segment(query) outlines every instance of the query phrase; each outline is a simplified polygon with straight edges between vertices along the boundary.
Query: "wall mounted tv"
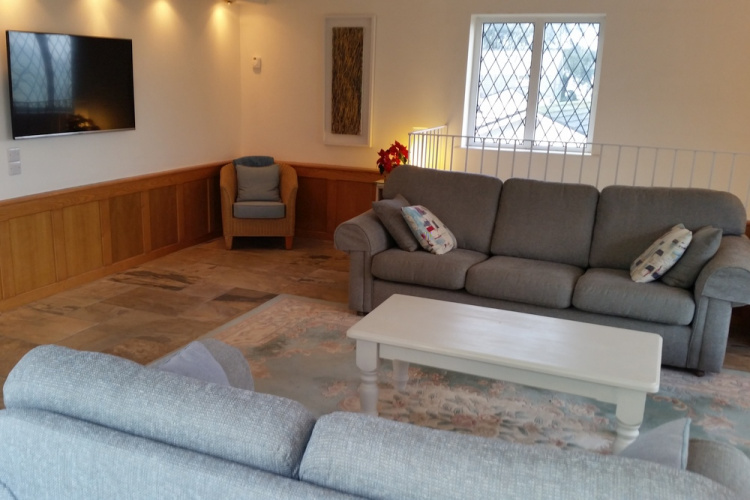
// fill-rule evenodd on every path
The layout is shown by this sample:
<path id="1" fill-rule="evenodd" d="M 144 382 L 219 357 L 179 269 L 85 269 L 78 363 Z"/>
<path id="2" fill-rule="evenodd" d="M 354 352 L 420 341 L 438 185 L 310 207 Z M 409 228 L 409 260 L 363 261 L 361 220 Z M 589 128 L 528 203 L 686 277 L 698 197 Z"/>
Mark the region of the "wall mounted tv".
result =
<path id="1" fill-rule="evenodd" d="M 6 31 L 12 131 L 14 139 L 44 136 L 135 129 L 132 40 L 60 34 Z"/>

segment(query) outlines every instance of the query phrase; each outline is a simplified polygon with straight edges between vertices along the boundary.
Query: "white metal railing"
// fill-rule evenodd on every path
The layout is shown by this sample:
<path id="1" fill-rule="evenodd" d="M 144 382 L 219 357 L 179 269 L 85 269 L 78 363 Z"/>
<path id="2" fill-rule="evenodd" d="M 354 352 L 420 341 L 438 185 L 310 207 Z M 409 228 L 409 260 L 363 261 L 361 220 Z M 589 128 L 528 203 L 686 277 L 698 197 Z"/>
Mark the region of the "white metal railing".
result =
<path id="1" fill-rule="evenodd" d="M 537 143 L 530 145 L 522 141 L 505 141 L 447 134 L 447 125 L 413 132 L 409 134 L 410 163 L 421 167 L 492 175 L 504 179 L 515 177 L 562 182 L 591 184 L 600 189 L 608 185 L 666 186 L 671 187 L 697 187 L 731 192 L 740 198 L 746 207 L 750 220 L 750 153 L 691 150 L 659 147 L 593 143 Z"/>

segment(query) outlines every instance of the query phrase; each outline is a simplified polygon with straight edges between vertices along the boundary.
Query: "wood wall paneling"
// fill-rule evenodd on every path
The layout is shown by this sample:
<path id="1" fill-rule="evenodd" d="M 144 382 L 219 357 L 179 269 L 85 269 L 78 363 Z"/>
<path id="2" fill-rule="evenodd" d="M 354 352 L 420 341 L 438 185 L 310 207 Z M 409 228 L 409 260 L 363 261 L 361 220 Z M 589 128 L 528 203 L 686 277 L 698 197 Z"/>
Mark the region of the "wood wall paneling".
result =
<path id="1" fill-rule="evenodd" d="M 65 278 L 78 275 L 102 267 L 104 263 L 102 241 L 100 210 L 99 202 L 90 202 L 61 209 L 63 227 L 66 273 Z M 57 279 L 61 279 L 60 272 Z"/>
<path id="2" fill-rule="evenodd" d="M 375 182 L 382 178 L 377 170 L 291 162 L 286 162 L 294 167 L 297 172 L 299 186 L 297 200 L 296 227 L 295 232 L 296 236 L 331 240 L 336 227 L 341 223 L 368 210 L 375 199 Z"/>
<path id="3" fill-rule="evenodd" d="M 326 179 L 305 177 L 298 176 L 298 190 L 296 204 L 295 233 L 297 236 L 319 238 L 325 237 L 327 233 L 328 203 L 328 183 Z"/>
<path id="4" fill-rule="evenodd" d="M 13 264 L 10 240 L 9 221 L 0 221 L 0 295 L 4 299 L 11 297 L 15 295 L 15 283 L 13 269 Z"/>
<path id="5" fill-rule="evenodd" d="M 9 220 L 9 229 L 10 249 L 14 278 L 15 293 L 21 293 L 54 283 L 57 278 L 51 213 L 46 211 L 35 214 L 16 218 Z"/>
<path id="6" fill-rule="evenodd" d="M 178 243 L 178 225 L 177 186 L 166 186 L 161 188 L 153 189 L 148 192 L 149 198 L 150 221 L 151 249 L 157 249 Z"/>
<path id="7" fill-rule="evenodd" d="M 0 202 L 0 310 L 9 309 L 129 268 L 180 249 L 220 235 L 220 211 L 218 205 L 218 173 L 222 162 L 34 195 Z"/>
<path id="8" fill-rule="evenodd" d="M 184 223 L 185 233 L 185 239 L 194 239 L 209 232 L 209 207 L 208 184 L 204 179 L 188 182 L 183 185 L 183 212 L 185 215 Z"/>
<path id="9" fill-rule="evenodd" d="M 113 263 L 144 253 L 144 240 L 141 201 L 141 192 L 134 193 L 115 197 L 110 200 L 110 225 Z"/>
<path id="10" fill-rule="evenodd" d="M 338 225 L 349 219 L 365 212 L 370 209 L 375 198 L 375 188 L 373 183 L 367 183 L 352 181 L 336 181 L 335 208 L 332 220 L 329 219 L 329 224 L 328 229 L 332 234 Z"/>
<path id="11" fill-rule="evenodd" d="M 208 187 L 209 231 L 211 233 L 220 232 L 222 231 L 221 208 L 220 194 L 219 177 L 214 177 L 207 179 Z"/>

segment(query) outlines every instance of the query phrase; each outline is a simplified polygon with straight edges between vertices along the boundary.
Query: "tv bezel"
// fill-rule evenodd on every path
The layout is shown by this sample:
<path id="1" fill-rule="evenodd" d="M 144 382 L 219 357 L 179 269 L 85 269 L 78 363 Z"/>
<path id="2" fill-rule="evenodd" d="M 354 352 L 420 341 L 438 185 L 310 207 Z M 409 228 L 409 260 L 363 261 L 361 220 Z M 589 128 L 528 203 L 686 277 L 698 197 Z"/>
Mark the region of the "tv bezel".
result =
<path id="1" fill-rule="evenodd" d="M 122 131 L 131 131 L 136 129 L 135 96 L 135 81 L 133 55 L 133 40 L 128 38 L 109 37 L 63 33 L 20 30 L 9 30 L 6 30 L 6 63 L 9 97 L 11 133 L 13 140 L 18 140 L 49 137 L 53 137 L 102 133 Z M 130 72 L 132 95 L 132 105 L 133 127 L 128 127 L 111 128 L 100 130 L 87 130 L 56 132 L 40 134 L 26 135 L 16 135 L 13 124 L 16 113 L 13 92 L 11 64 L 11 56 L 10 33 L 25 33 L 39 35 L 57 35 L 78 38 L 106 40 L 125 41 L 129 42 L 131 47 Z"/>

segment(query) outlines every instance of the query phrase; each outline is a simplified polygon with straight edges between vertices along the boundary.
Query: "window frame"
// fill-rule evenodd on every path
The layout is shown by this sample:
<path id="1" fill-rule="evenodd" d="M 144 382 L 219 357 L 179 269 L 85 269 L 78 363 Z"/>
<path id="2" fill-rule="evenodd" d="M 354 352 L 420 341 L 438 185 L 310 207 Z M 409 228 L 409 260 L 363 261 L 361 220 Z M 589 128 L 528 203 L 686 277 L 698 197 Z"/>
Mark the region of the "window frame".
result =
<path id="1" fill-rule="evenodd" d="M 489 141 L 494 145 L 492 149 L 562 151 L 589 150 L 593 139 L 598 97 L 600 87 L 606 15 L 602 14 L 474 14 L 471 18 L 462 134 L 463 134 L 462 147 L 484 149 Z M 596 62 L 588 131 L 586 142 L 579 147 L 571 147 L 569 143 L 542 141 L 535 140 L 539 97 L 540 78 L 545 26 L 551 23 L 599 23 L 599 29 Z M 484 23 L 529 23 L 534 25 L 534 33 L 532 44 L 531 67 L 529 71 L 529 83 L 525 130 L 523 139 L 519 140 L 474 136 L 474 128 L 476 116 L 483 28 Z"/>

